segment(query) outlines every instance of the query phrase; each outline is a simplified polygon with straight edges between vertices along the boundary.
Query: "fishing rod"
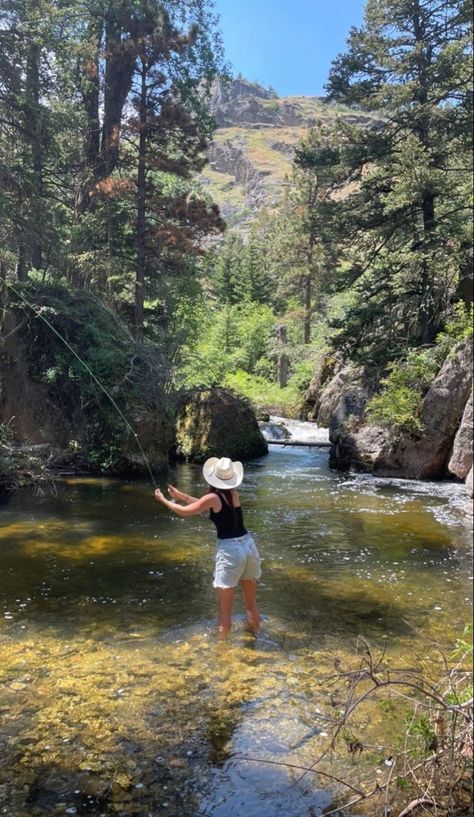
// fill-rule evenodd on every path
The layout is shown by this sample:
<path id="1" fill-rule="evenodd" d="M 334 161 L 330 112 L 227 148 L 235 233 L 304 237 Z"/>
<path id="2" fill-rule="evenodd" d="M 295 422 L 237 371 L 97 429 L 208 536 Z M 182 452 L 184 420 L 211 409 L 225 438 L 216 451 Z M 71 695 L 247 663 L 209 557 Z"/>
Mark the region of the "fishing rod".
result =
<path id="1" fill-rule="evenodd" d="M 33 313 L 45 323 L 49 328 L 68 349 L 79 362 L 86 370 L 92 379 L 107 397 L 135 439 L 140 451 L 142 457 L 150 475 L 152 482 L 156 490 L 157 484 L 149 460 L 146 455 L 137 433 L 131 425 L 112 396 L 88 365 L 51 323 L 29 300 L 10 283 L 3 279 L 4 284 L 31 309 Z"/>

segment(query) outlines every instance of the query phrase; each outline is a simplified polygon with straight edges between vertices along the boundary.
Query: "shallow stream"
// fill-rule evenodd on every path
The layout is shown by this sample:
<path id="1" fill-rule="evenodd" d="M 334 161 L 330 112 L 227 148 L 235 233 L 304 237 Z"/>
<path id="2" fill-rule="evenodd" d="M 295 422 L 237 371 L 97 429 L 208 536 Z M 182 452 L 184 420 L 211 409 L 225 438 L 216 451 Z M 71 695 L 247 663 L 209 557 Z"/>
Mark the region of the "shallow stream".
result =
<path id="1" fill-rule="evenodd" d="M 214 631 L 215 601 L 212 587 L 213 531 L 206 517 L 180 520 L 156 505 L 149 485 L 111 480 L 65 479 L 45 496 L 23 491 L 0 509 L 0 813 L 13 817 L 39 817 L 55 814 L 155 817 L 317 817 L 334 802 L 335 790 L 323 777 L 295 768 L 310 765 L 326 743 L 325 714 L 329 692 L 323 678 L 340 662 L 350 662 L 365 637 L 375 650 L 387 647 L 387 660 L 395 666 L 430 660 L 433 639 L 450 651 L 472 614 L 471 531 L 463 511 L 466 501 L 462 486 L 340 476 L 328 470 L 326 450 L 275 447 L 267 457 L 249 464 L 243 492 L 247 526 L 255 533 L 265 571 L 258 591 L 264 625 L 256 640 L 246 633 L 240 600 L 236 604 L 234 629 L 228 644 L 217 644 Z M 169 476 L 184 492 L 203 490 L 199 467 L 180 464 Z M 386 723 L 375 709 L 366 730 L 382 742 L 369 755 L 384 774 Z M 357 778 L 359 761 L 341 755 L 332 766 Z"/>

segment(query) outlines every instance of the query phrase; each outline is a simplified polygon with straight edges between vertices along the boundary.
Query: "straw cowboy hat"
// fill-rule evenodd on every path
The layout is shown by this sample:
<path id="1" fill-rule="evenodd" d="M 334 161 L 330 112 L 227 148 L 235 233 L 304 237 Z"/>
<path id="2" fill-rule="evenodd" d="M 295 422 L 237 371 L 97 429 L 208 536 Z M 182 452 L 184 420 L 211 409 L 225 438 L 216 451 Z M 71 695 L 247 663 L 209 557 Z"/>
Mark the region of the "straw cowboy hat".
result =
<path id="1" fill-rule="evenodd" d="M 203 467 L 203 474 L 205 479 L 208 484 L 214 487 L 229 490 L 237 487 L 242 483 L 244 474 L 243 466 L 241 462 L 233 462 L 228 458 L 222 458 L 212 457 L 206 461 Z"/>

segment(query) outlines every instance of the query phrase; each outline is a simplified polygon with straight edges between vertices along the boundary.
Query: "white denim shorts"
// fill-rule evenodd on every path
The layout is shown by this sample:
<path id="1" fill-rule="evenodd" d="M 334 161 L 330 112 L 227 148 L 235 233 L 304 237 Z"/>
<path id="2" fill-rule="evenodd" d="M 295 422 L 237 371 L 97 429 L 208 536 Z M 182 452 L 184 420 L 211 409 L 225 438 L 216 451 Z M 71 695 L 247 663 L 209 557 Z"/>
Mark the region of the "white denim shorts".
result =
<path id="1" fill-rule="evenodd" d="M 216 550 L 214 584 L 215 588 L 229 589 L 237 586 L 241 580 L 258 580 L 261 575 L 261 560 L 252 535 L 248 533 L 241 537 L 225 539 L 218 539 Z"/>

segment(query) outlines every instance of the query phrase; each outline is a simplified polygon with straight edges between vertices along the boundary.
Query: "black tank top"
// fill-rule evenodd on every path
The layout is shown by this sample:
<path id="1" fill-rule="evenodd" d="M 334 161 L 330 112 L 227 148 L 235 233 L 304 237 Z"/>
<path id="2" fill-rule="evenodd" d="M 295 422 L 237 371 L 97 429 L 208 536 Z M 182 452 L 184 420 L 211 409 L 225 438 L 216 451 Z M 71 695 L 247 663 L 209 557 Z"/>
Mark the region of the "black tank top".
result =
<path id="1" fill-rule="evenodd" d="M 223 496 L 217 493 L 221 501 L 222 507 L 221 511 L 216 513 L 211 508 L 210 517 L 217 529 L 217 535 L 219 539 L 227 539 L 237 537 L 241 537 L 247 534 L 247 530 L 244 526 L 242 509 L 240 506 L 234 508 L 230 506 Z"/>

